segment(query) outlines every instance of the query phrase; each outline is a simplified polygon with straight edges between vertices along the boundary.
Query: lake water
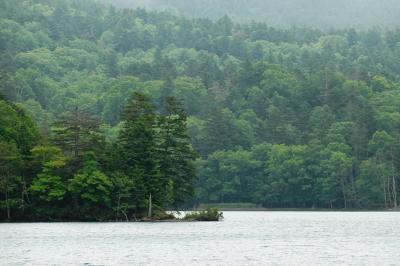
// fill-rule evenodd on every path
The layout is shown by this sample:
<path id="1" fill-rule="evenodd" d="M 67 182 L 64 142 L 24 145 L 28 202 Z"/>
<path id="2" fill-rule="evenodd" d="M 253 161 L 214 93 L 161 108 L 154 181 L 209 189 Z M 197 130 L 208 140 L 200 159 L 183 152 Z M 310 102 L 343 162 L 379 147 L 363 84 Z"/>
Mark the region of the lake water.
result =
<path id="1" fill-rule="evenodd" d="M 221 222 L 163 223 L 32 223 L 0 224 L 0 265 L 231 265 L 400 265 L 400 212 L 224 212 L 225 220 Z"/>

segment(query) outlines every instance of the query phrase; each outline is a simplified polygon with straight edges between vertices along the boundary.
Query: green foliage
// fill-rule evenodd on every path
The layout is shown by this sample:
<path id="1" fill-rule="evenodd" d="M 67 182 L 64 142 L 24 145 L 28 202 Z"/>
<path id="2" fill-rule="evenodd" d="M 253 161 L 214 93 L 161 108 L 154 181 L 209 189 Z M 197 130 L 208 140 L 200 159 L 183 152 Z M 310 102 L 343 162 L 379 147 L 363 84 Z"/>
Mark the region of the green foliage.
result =
<path id="1" fill-rule="evenodd" d="M 124 220 L 129 221 L 128 214 L 132 212 L 135 208 L 135 206 L 132 201 L 133 196 L 134 184 L 133 179 L 119 172 L 115 172 L 111 177 L 111 180 L 113 184 L 113 193 L 112 191 L 114 205 L 113 206 L 115 213 L 115 220 L 119 221 L 120 219 Z"/>
<path id="2" fill-rule="evenodd" d="M 76 168 L 80 167 L 83 157 L 89 153 L 98 155 L 104 147 L 104 136 L 100 130 L 100 122 L 94 117 L 90 116 L 86 113 L 81 111 L 77 106 L 74 109 L 63 116 L 52 126 L 52 141 L 63 150 L 64 154 L 73 160 Z"/>
<path id="3" fill-rule="evenodd" d="M 196 155 L 190 143 L 190 138 L 187 133 L 186 122 L 187 117 L 185 112 L 179 101 L 172 97 L 167 97 L 165 105 L 165 115 L 159 119 L 160 132 L 159 133 L 160 142 L 158 146 L 160 166 L 159 168 L 164 188 L 165 201 L 172 205 L 176 205 L 183 202 L 193 195 L 193 184 L 195 180 L 196 174 L 194 163 Z"/>
<path id="4" fill-rule="evenodd" d="M 4 1 L 0 3 L 0 188 L 0 220 L 38 219 L 131 220 L 146 215 L 151 193 L 153 208 L 157 211 L 185 204 L 246 202 L 267 207 L 375 208 L 380 207 L 392 208 L 398 205 L 400 166 L 400 45 L 399 29 L 341 30 L 333 29 L 328 31 L 294 27 L 286 29 L 274 28 L 261 23 L 237 24 L 226 16 L 214 21 L 207 19 L 189 19 L 166 13 L 109 8 L 90 0 L 30 1 Z"/>
<path id="5" fill-rule="evenodd" d="M 95 206 L 99 208 L 102 206 L 109 206 L 111 201 L 110 197 L 110 193 L 112 188 L 112 183 L 106 175 L 99 171 L 93 171 L 95 172 L 88 173 L 76 174 L 73 178 L 69 180 L 68 189 L 71 194 L 88 205 Z"/>
<path id="6" fill-rule="evenodd" d="M 18 107 L 4 100 L 0 100 L 0 192 L 0 219 L 12 220 L 16 216 L 20 216 L 25 208 L 25 197 L 27 197 L 27 185 L 25 177 L 29 172 L 29 162 L 30 150 L 39 139 L 37 130 L 31 120 L 26 116 L 24 111 Z"/>
<path id="7" fill-rule="evenodd" d="M 54 176 L 47 173 L 43 173 L 38 175 L 36 179 L 34 179 L 30 188 L 31 191 L 34 196 L 38 196 L 38 198 L 44 201 L 48 202 L 59 201 L 63 200 L 66 193 L 66 189 L 65 185 L 62 180 L 60 176 Z"/>
<path id="8" fill-rule="evenodd" d="M 60 148 L 53 146 L 49 146 L 45 145 L 47 146 L 36 146 L 31 150 L 32 156 L 34 162 L 40 164 L 43 168 L 43 170 L 50 171 L 56 168 L 59 168 L 65 165 L 65 158 L 62 153 L 62 151 Z"/>
<path id="9" fill-rule="evenodd" d="M 6 215 L 2 216 L 8 220 L 12 219 L 13 208 L 14 209 L 18 208 L 20 204 L 20 199 L 16 197 L 16 193 L 17 193 L 21 186 L 21 179 L 19 175 L 22 173 L 18 170 L 22 167 L 22 157 L 14 143 L 9 143 L 0 141 L 0 192 L 1 190 L 0 206 L 1 210 L 5 211 Z"/>
<path id="10" fill-rule="evenodd" d="M 154 108 L 148 97 L 142 94 L 135 92 L 132 98 L 125 107 L 123 119 L 124 123 L 119 135 L 118 144 L 120 155 L 120 160 L 119 164 L 126 175 L 132 179 L 134 184 L 134 201 L 137 213 L 143 212 L 147 207 L 147 199 L 151 193 L 156 198 L 154 202 L 156 206 L 162 206 L 162 196 L 164 195 L 160 178 L 156 147 L 157 143 L 156 124 L 156 116 Z"/>

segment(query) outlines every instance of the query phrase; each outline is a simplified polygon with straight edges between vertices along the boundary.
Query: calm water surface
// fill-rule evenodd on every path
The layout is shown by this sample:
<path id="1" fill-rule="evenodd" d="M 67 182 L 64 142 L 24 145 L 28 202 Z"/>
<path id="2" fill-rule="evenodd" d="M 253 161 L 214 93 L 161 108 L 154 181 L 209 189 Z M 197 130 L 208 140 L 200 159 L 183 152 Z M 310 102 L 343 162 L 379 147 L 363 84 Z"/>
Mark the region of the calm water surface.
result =
<path id="1" fill-rule="evenodd" d="M 0 224 L 0 265 L 231 265 L 400 265 L 400 213 L 396 212 L 224 212 L 225 220 L 220 222 L 174 223 L 50 223 Z"/>

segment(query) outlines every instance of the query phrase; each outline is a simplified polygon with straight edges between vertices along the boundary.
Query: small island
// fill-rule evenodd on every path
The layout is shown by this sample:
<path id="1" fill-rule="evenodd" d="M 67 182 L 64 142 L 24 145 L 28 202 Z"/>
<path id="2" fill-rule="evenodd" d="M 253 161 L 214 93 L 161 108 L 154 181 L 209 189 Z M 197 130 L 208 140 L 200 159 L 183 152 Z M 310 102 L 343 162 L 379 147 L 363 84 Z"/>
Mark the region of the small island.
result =
<path id="1" fill-rule="evenodd" d="M 125 106 L 117 136 L 114 142 L 108 142 L 97 118 L 76 107 L 61 115 L 50 127 L 49 135 L 41 134 L 31 119 L 23 109 L 1 96 L 0 101 L 0 110 L 6 110 L 2 114 L 2 128 L 6 129 L 0 132 L 0 186 L 2 193 L 0 199 L 5 211 L 0 213 L 0 221 L 133 221 L 156 220 L 177 220 L 174 216 L 165 212 L 166 209 L 177 209 L 193 196 L 196 177 L 196 170 L 194 162 L 197 156 L 192 147 L 186 128 L 187 115 L 180 101 L 170 96 L 164 98 L 162 110 L 157 111 L 149 96 L 135 91 Z M 187 215 L 183 220 L 192 221 L 218 221 L 222 216 L 217 210 L 209 209 Z"/>
<path id="2" fill-rule="evenodd" d="M 223 220 L 223 213 L 216 208 L 208 208 L 203 210 L 197 211 L 190 211 L 186 212 L 183 216 L 178 215 L 182 213 L 166 212 L 161 211 L 155 212 L 150 218 L 149 216 L 141 218 L 140 222 L 157 222 L 161 221 L 180 222 L 184 222 L 207 221 L 219 221 Z"/>

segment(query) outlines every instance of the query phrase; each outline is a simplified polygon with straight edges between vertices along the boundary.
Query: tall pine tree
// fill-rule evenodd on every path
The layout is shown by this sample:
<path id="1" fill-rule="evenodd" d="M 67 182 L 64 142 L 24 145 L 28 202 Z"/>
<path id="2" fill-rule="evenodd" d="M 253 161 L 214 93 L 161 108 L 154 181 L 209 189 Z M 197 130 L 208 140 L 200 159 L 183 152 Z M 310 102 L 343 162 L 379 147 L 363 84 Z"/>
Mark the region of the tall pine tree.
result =
<path id="1" fill-rule="evenodd" d="M 157 118 L 154 107 L 149 98 L 141 93 L 135 92 L 127 104 L 122 117 L 124 123 L 118 139 L 120 162 L 121 167 L 125 175 L 132 179 L 133 183 L 133 189 L 132 193 L 135 206 L 135 215 L 143 215 L 148 205 L 149 196 L 152 194 L 153 204 L 158 207 L 162 207 L 163 203 L 163 195 L 162 183 L 160 179 L 158 158 L 157 151 L 157 141 L 156 122 Z"/>
<path id="2" fill-rule="evenodd" d="M 74 109 L 62 115 L 52 128 L 53 138 L 53 143 L 63 149 L 67 156 L 71 157 L 75 171 L 80 168 L 84 155 L 89 152 L 93 153 L 97 159 L 105 147 L 105 139 L 100 129 L 100 120 L 85 113 L 76 106 Z"/>
<path id="3" fill-rule="evenodd" d="M 159 147 L 160 163 L 160 172 L 165 192 L 165 199 L 169 204 L 176 205 L 183 202 L 184 200 L 193 195 L 193 184 L 196 174 L 194 163 L 196 155 L 190 143 L 190 138 L 188 135 L 186 122 L 187 116 L 180 102 L 173 97 L 166 97 L 165 102 L 165 115 L 160 117 L 159 121 L 160 127 L 160 143 Z"/>

